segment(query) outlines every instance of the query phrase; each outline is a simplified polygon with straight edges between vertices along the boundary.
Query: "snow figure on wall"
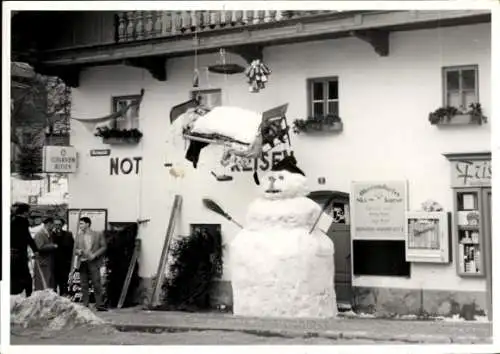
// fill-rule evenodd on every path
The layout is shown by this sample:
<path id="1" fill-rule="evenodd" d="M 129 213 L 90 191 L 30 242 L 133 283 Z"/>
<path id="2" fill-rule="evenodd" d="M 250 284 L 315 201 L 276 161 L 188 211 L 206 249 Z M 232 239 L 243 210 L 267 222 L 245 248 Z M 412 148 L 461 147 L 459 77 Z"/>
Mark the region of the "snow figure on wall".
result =
<path id="1" fill-rule="evenodd" d="M 230 245 L 234 315 L 261 317 L 300 317 L 323 318 L 334 317 L 337 312 L 336 296 L 334 288 L 334 246 L 332 241 L 319 230 L 310 231 L 321 212 L 320 206 L 306 196 L 306 176 L 296 165 L 296 161 L 292 154 L 275 165 L 261 185 L 263 195 L 249 206 L 245 227 L 236 237 Z"/>

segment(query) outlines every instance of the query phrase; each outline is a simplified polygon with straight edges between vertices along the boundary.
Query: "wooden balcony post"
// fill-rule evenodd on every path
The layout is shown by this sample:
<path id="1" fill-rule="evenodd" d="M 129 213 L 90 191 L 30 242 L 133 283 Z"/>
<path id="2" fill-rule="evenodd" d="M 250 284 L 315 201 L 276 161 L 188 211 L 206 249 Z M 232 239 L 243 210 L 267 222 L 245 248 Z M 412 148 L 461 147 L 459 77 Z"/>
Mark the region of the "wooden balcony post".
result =
<path id="1" fill-rule="evenodd" d="M 144 27 L 144 23 L 143 19 L 144 11 L 137 11 L 136 14 L 136 39 L 140 40 L 145 38 Z"/>
<path id="2" fill-rule="evenodd" d="M 266 11 L 264 10 L 258 10 L 257 13 L 257 23 L 263 23 L 265 20 Z"/>
<path id="3" fill-rule="evenodd" d="M 235 25 L 241 25 L 243 21 L 243 11 L 239 10 L 237 11 L 235 11 Z"/>
<path id="4" fill-rule="evenodd" d="M 129 41 L 134 39 L 135 25 L 135 16 L 134 12 L 130 11 L 128 12 L 127 13 L 127 25 L 126 40 Z"/>
<path id="5" fill-rule="evenodd" d="M 155 14 L 155 19 L 153 29 L 155 37 L 156 36 L 160 36 L 162 32 L 162 11 L 156 11 Z"/>
<path id="6" fill-rule="evenodd" d="M 276 21 L 277 11 L 275 10 L 269 10 L 268 22 L 274 22 Z"/>
<path id="7" fill-rule="evenodd" d="M 154 37 L 153 26 L 153 11 L 145 11 L 145 38 L 149 38 Z"/>
<path id="8" fill-rule="evenodd" d="M 250 25 L 254 23 L 254 10 L 247 10 L 249 11 L 245 11 L 246 15 L 246 19 L 247 19 L 246 23 Z"/>
<path id="9" fill-rule="evenodd" d="M 127 33 L 126 30 L 126 16 L 125 12 L 118 12 L 117 17 L 118 15 L 118 21 L 117 36 L 118 42 L 122 42 L 126 40 Z"/>
<path id="10" fill-rule="evenodd" d="M 178 34 L 176 33 L 180 32 L 182 25 L 182 11 L 176 11 L 176 12 L 172 14 L 172 20 L 173 24 L 172 31 L 173 34 Z"/>

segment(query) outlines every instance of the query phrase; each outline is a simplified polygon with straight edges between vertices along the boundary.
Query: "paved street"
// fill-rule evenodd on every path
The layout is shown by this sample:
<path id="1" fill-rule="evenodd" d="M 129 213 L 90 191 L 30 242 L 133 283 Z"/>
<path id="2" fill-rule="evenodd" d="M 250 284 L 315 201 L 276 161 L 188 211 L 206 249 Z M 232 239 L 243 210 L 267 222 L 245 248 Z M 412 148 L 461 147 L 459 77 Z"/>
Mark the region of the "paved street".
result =
<path id="1" fill-rule="evenodd" d="M 491 324 L 478 322 L 408 321 L 353 318 L 340 318 L 332 320 L 294 319 L 285 320 L 275 319 L 241 318 L 229 314 L 207 313 L 152 312 L 135 309 L 127 309 L 97 314 L 124 332 L 117 331 L 113 329 L 81 329 L 56 333 L 45 333 L 38 331 L 12 328 L 11 344 L 71 344 L 75 345 L 96 344 L 135 344 L 140 345 L 177 344 L 226 344 L 279 344 L 283 345 L 302 344 L 408 344 L 427 343 L 440 344 L 453 343 L 476 344 L 491 342 Z"/>
<path id="2" fill-rule="evenodd" d="M 39 332 L 27 331 L 23 331 L 23 335 L 16 335 L 20 330 L 14 330 L 11 339 L 11 345 L 329 345 L 338 344 L 347 345 L 354 344 L 358 345 L 365 344 L 409 344 L 404 342 L 398 342 L 392 341 L 388 342 L 358 339 L 300 338 L 290 338 L 263 336 L 255 335 L 239 332 L 217 331 L 195 331 L 171 333 L 162 333 L 158 334 L 130 332 L 131 333 L 117 332 L 112 334 L 96 330 L 79 329 L 75 331 L 59 333 L 57 336 L 43 337 Z"/>

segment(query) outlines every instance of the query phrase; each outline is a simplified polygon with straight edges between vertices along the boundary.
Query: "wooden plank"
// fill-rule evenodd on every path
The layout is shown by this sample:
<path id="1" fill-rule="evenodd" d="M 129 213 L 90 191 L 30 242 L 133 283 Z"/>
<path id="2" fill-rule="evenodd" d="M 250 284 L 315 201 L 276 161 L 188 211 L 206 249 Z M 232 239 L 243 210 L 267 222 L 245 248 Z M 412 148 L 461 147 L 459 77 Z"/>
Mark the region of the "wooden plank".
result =
<path id="1" fill-rule="evenodd" d="M 170 249 L 173 233 L 175 229 L 176 219 L 177 216 L 180 211 L 182 204 L 182 196 L 176 194 L 175 197 L 172 209 L 162 252 L 156 275 L 156 283 L 150 298 L 149 305 L 150 308 L 155 306 L 158 304 L 160 291 L 162 285 L 165 277 L 165 271 L 168 258 L 168 254 Z"/>
<path id="2" fill-rule="evenodd" d="M 117 306 L 118 309 L 122 308 L 126 298 L 132 277 L 139 254 L 141 245 L 141 241 L 142 240 L 138 239 L 135 242 L 135 246 L 134 250 L 128 270 L 120 296 Z"/>
<path id="3" fill-rule="evenodd" d="M 248 26 L 243 29 L 237 27 L 199 34 L 198 53 L 218 50 L 222 47 L 228 47 L 246 44 L 258 44 L 269 45 L 290 42 L 297 42 L 319 38 L 332 38 L 340 36 L 349 36 L 351 31 L 387 27 L 396 30 L 398 26 L 420 25 L 431 28 L 441 26 L 447 23 L 458 25 L 463 23 L 492 21 L 486 17 L 490 16 L 489 10 L 473 10 L 439 11 L 419 11 L 416 17 L 414 12 L 406 11 L 379 11 L 362 14 L 363 21 L 355 21 L 353 13 L 348 16 L 332 15 L 313 20 L 301 19 L 294 21 L 281 21 L 271 24 L 265 24 L 261 26 Z M 191 54 L 194 50 L 195 46 L 191 35 L 186 36 L 180 35 L 147 41 L 146 44 L 136 42 L 110 45 L 88 48 L 49 51 L 45 52 L 46 58 L 43 63 L 47 65 L 71 65 L 113 60 L 124 59 L 131 57 L 143 57 L 155 55 L 177 56 Z M 301 32 L 297 33 L 297 22 L 304 26 Z"/>

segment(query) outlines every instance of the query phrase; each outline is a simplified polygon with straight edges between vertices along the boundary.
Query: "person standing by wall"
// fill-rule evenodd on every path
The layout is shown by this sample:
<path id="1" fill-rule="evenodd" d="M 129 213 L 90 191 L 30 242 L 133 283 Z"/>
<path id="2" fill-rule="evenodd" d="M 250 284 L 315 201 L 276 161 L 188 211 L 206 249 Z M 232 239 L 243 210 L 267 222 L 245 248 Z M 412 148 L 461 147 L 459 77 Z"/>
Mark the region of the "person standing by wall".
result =
<path id="1" fill-rule="evenodd" d="M 15 295 L 20 294 L 24 291 L 27 297 L 31 296 L 33 289 L 33 281 L 29 270 L 28 245 L 36 256 L 38 253 L 38 248 L 29 231 L 29 223 L 28 218 L 30 210 L 30 205 L 21 203 L 14 206 L 13 215 L 11 219 L 11 233 L 10 237 L 11 263 L 10 277 L 11 287 L 11 295 Z"/>
<path id="2" fill-rule="evenodd" d="M 72 257 L 74 245 L 74 239 L 72 233 L 62 229 L 65 223 L 64 219 L 60 218 L 56 218 L 54 221 L 54 226 L 52 234 L 52 240 L 57 246 L 55 253 L 54 263 L 55 273 L 55 285 L 54 289 L 56 293 L 59 288 L 59 295 L 64 296 L 68 294 L 68 280 L 72 264 Z"/>
<path id="3" fill-rule="evenodd" d="M 34 275 L 35 290 L 43 290 L 46 288 L 55 288 L 54 263 L 54 257 L 57 245 L 52 242 L 50 234 L 52 230 L 54 221 L 53 217 L 48 217 L 43 222 L 43 227 L 36 234 L 34 238 L 35 241 L 39 250 L 39 255 L 35 259 L 38 265 L 35 264 Z"/>
<path id="4" fill-rule="evenodd" d="M 106 251 L 106 242 L 103 233 L 97 232 L 91 229 L 91 220 L 87 217 L 82 217 L 79 221 L 80 234 L 78 238 L 76 247 L 77 253 L 81 258 L 80 269 L 79 267 L 83 305 L 89 307 L 89 280 L 92 281 L 96 303 L 96 309 L 99 311 L 106 311 L 103 301 L 103 290 L 100 271 L 103 264 L 103 257 Z"/>

